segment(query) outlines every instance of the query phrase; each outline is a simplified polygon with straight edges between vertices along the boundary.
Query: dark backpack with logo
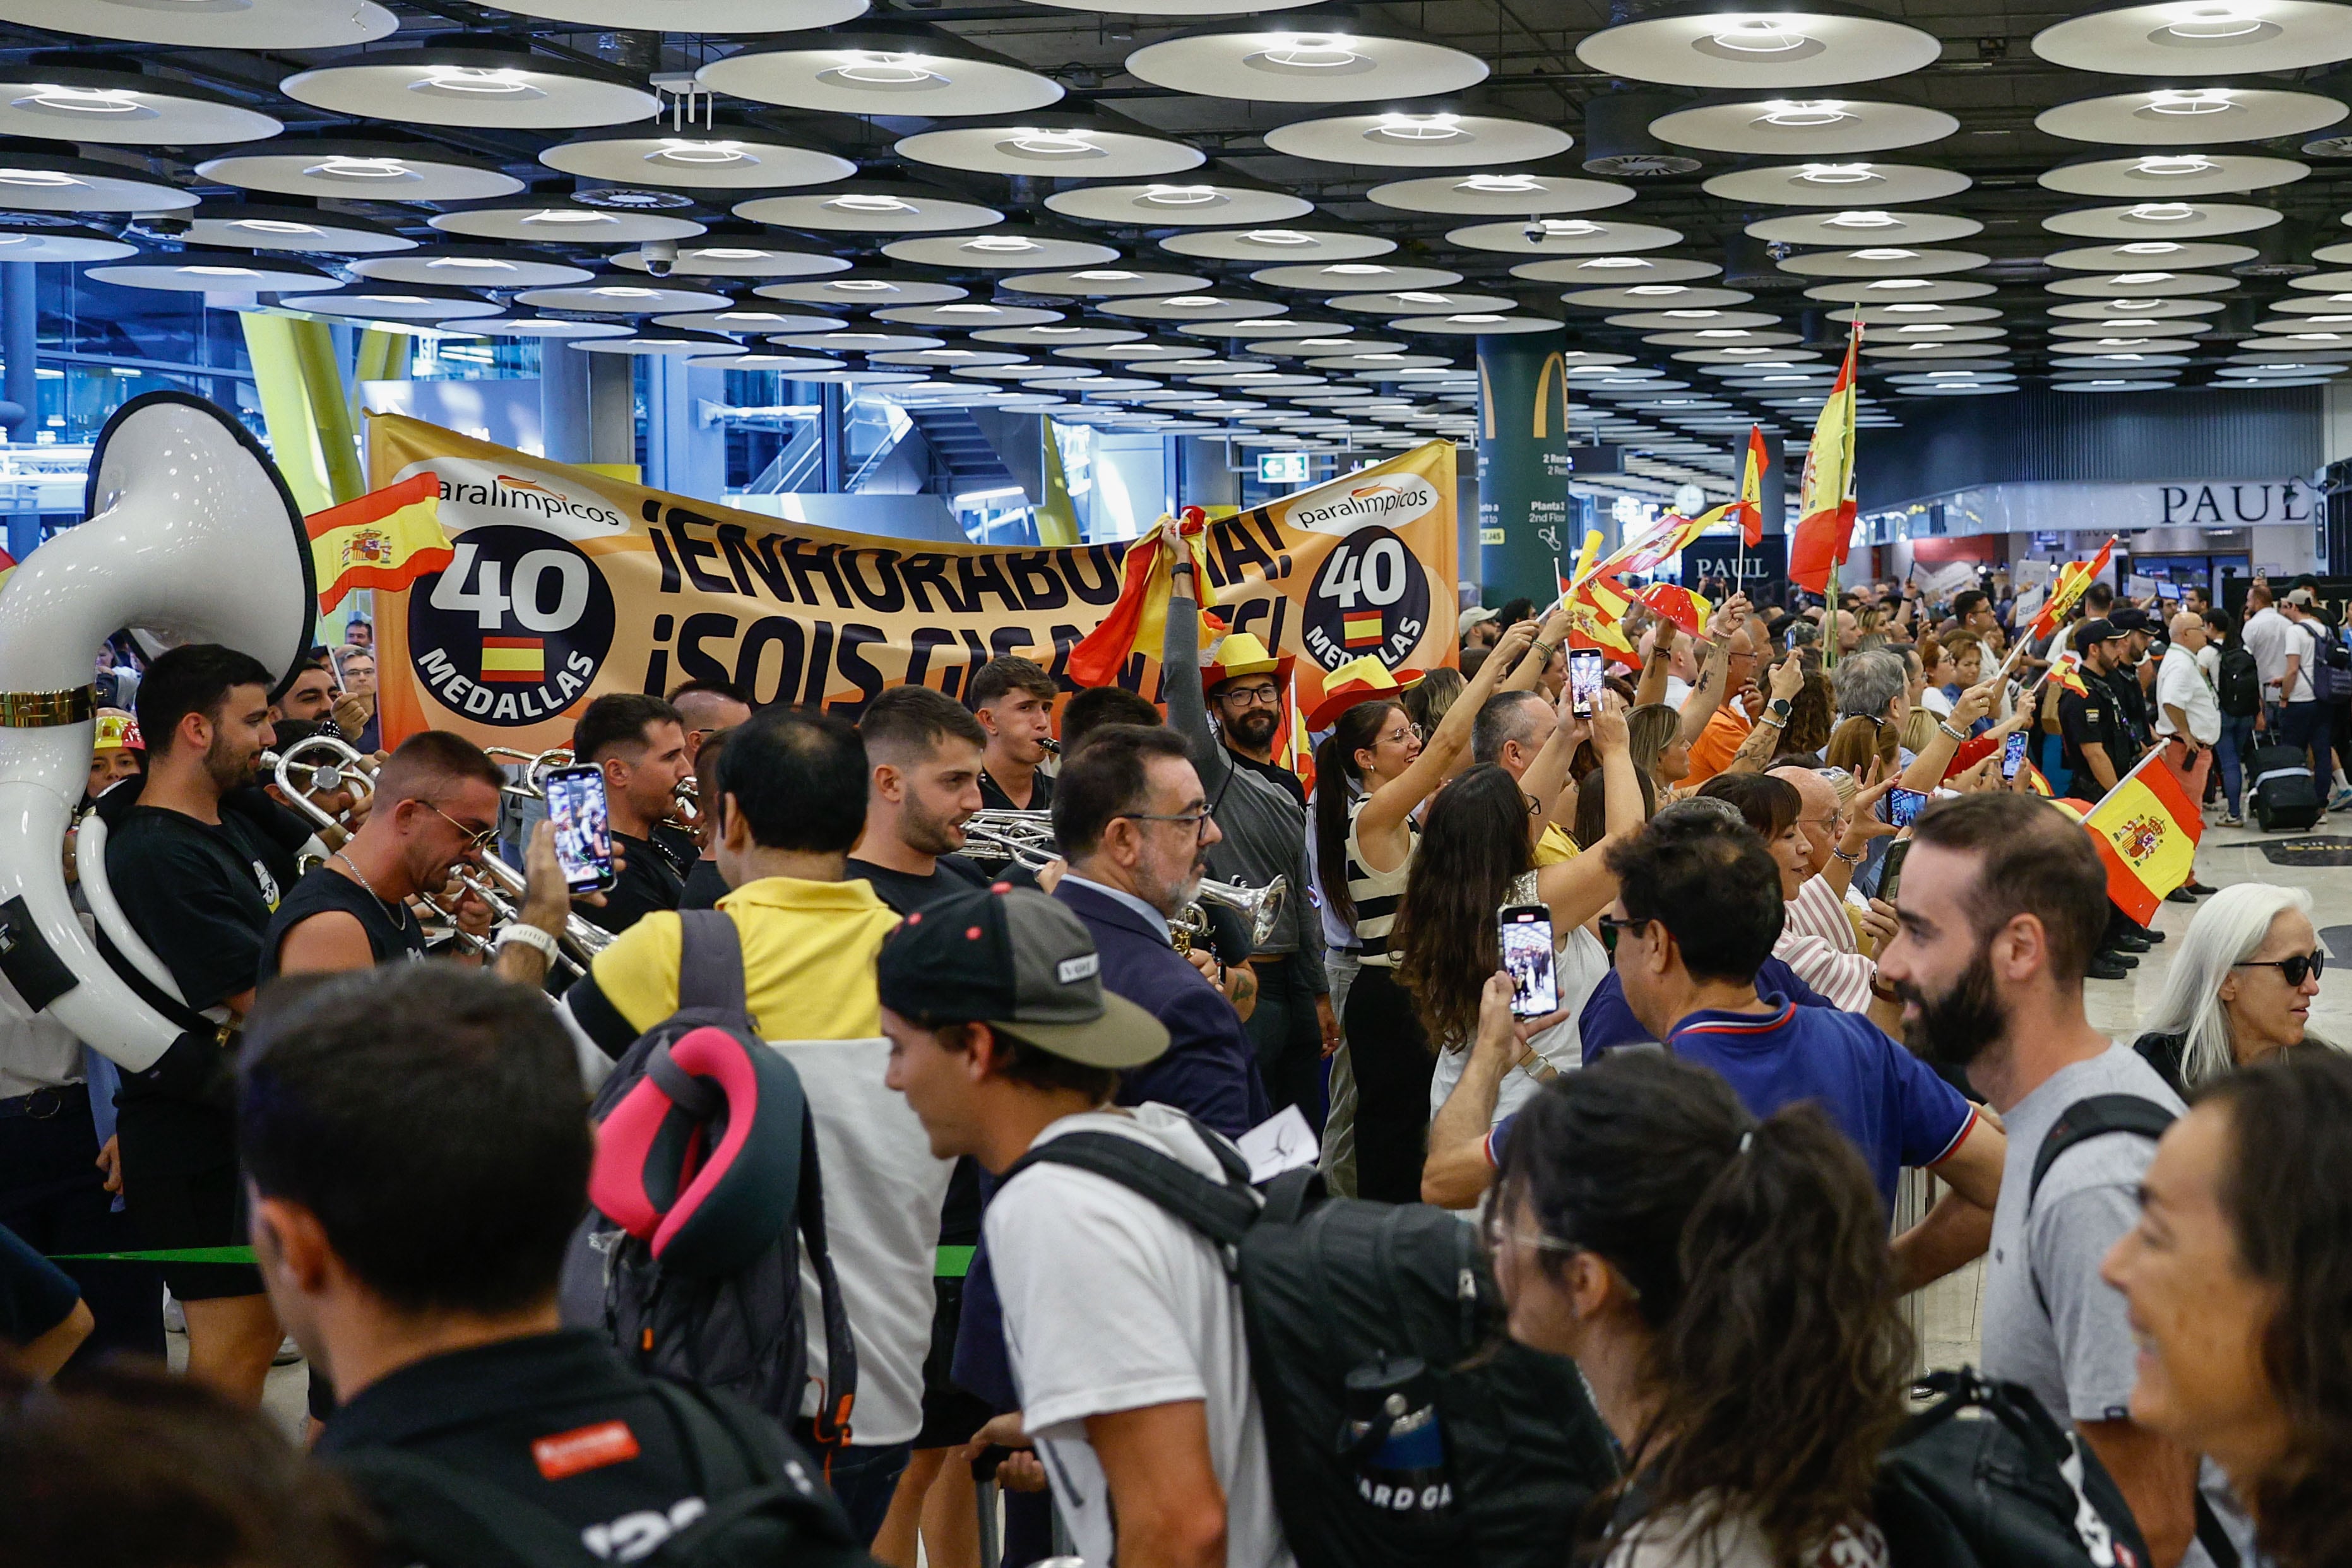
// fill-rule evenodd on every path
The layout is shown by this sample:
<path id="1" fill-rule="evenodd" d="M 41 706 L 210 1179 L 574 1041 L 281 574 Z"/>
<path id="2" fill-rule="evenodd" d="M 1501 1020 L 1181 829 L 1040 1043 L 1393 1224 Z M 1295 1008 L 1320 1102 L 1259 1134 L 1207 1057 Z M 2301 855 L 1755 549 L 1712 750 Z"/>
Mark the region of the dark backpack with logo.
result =
<path id="1" fill-rule="evenodd" d="M 2338 631 L 2315 617 L 2302 623 L 2315 645 L 2309 675 L 2315 699 L 2323 702 L 2339 702 L 2352 698 L 2352 652 L 2347 652 Z"/>
<path id="2" fill-rule="evenodd" d="M 1881 1458 L 1874 1510 L 1899 1568 L 2145 1568 L 2150 1558 L 2127 1502 L 2090 1447 L 2054 1417 L 2020 1384 L 1991 1382 L 1967 1369 L 1930 1375 L 1924 1385 L 1946 1397 L 1908 1422 Z M 2119 1132 L 2155 1141 L 2175 1119 L 2172 1110 L 2144 1097 L 2121 1093 L 2089 1096 L 2063 1110 L 2036 1152 L 2027 1192 L 2028 1213 L 2044 1178 L 2060 1156 L 2083 1142 Z M 2239 1568 L 2241 1556 L 2202 1493 L 2196 1498 L 2196 1536 L 2216 1568 Z"/>
<path id="3" fill-rule="evenodd" d="M 1202 1131 L 1226 1173 L 1220 1183 L 1131 1139 L 1110 1133 L 1066 1133 L 1032 1151 L 1005 1173 L 1006 1182 L 1033 1163 L 1066 1164 L 1136 1191 L 1221 1247 L 1238 1288 L 1278 1513 L 1299 1568 L 1557 1568 L 1586 1502 L 1616 1477 L 1614 1451 L 1572 1363 L 1513 1343 L 1504 1333 L 1504 1310 L 1471 1226 L 1444 1209 L 1327 1197 L 1313 1171 L 1286 1172 L 1258 1191 L 1231 1145 Z M 1391 1449 L 1418 1447 L 1425 1460 L 1419 1489 L 1370 1483 L 1365 1475 Z"/>
<path id="4" fill-rule="evenodd" d="M 812 1116 L 800 1102 L 796 1150 L 782 1152 L 782 1165 L 799 1173 L 781 1234 L 747 1263 L 713 1274 L 665 1266 L 649 1245 L 592 1208 L 567 1252 L 560 1294 L 563 1321 L 603 1332 L 632 1366 L 650 1375 L 724 1391 L 785 1424 L 798 1418 L 809 1374 L 802 1267 L 803 1249 L 819 1283 L 827 1362 L 816 1433 L 825 1445 L 845 1442 L 857 1379 L 854 1342 L 827 1247 L 818 1154 Z M 698 1027 L 719 1027 L 763 1054 L 771 1052 L 747 1011 L 740 936 L 730 915 L 713 910 L 682 911 L 677 1011 L 635 1041 L 594 1097 L 590 1114 L 600 1124 L 648 1074 L 675 1072 L 668 1048 Z M 778 1058 L 795 1093 L 798 1078 Z"/>
<path id="5" fill-rule="evenodd" d="M 675 1427 L 705 1508 L 648 1550 L 623 1559 L 654 1568 L 852 1568 L 869 1564 L 839 1507 L 815 1479 L 814 1468 L 788 1442 L 782 1464 L 773 1462 L 750 1429 L 752 1415 L 722 1396 L 656 1381 L 651 1387 Z M 530 1500 L 441 1460 L 396 1447 L 340 1453 L 331 1461 L 383 1519 L 399 1561 L 434 1568 L 596 1568 L 624 1553 L 593 1551 L 578 1530 Z M 771 1446 L 782 1436 L 764 1434 Z"/>
<path id="6" fill-rule="evenodd" d="M 2218 705 L 2224 715 L 2234 718 L 2250 718 L 2261 711 L 2261 683 L 2258 661 L 2242 644 L 2224 650 L 2219 659 L 2215 686 Z"/>

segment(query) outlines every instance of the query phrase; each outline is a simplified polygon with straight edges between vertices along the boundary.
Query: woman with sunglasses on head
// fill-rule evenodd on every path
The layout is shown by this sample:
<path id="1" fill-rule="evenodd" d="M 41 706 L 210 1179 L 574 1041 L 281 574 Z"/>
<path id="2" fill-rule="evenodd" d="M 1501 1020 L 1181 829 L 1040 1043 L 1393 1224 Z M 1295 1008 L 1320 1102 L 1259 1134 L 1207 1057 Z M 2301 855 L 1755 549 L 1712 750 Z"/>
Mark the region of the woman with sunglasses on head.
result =
<path id="1" fill-rule="evenodd" d="M 1814 1106 L 1791 1106 L 1758 1123 L 1714 1071 L 1656 1051 L 1613 1054 L 1538 1094 L 1515 1121 L 1488 1210 L 1487 1241 L 1513 1340 L 1578 1361 L 1601 1414 L 1626 1454 L 1625 1478 L 1587 1521 L 1589 1559 L 1622 1568 L 1880 1568 L 1887 1551 L 1867 1514 L 1876 1458 L 1903 1418 L 1913 1341 L 1899 1314 L 1882 1204 L 1860 1156 Z"/>
<path id="2" fill-rule="evenodd" d="M 2135 1048 L 2182 1095 L 2284 1049 L 2323 1044 L 2307 1034 L 2308 1010 L 2318 991 L 2325 956 L 2311 918 L 2312 898 L 2307 889 L 2244 882 L 2224 889 L 2196 910 Z"/>
<path id="3" fill-rule="evenodd" d="M 2139 1222 L 2107 1252 L 2101 1275 L 2124 1295 L 2139 1349 L 2129 1408 L 2132 1420 L 2215 1462 L 2252 1513 L 2258 1558 L 2284 1568 L 2335 1568 L 2352 1560 L 2352 1504 L 2346 1500 L 2352 1462 L 2352 1060 L 2332 1051 L 2289 1051 L 2210 1081 L 2163 1137 L 2142 1179 Z"/>
<path id="4" fill-rule="evenodd" d="M 1316 751 L 1315 868 L 1327 914 L 1356 938 L 1358 968 L 1343 1005 L 1342 1030 L 1357 1097 L 1353 1121 L 1358 1196 L 1393 1203 L 1417 1202 L 1427 1120 L 1431 1055 L 1410 997 L 1395 981 L 1390 934 L 1406 888 L 1420 831 L 1412 818 L 1467 750 L 1475 713 L 1497 689 L 1524 689 L 1533 685 L 1549 654 L 1538 644 L 1532 621 L 1512 625 L 1433 732 L 1424 739 L 1414 728 L 1402 702 L 1375 684 L 1334 714 L 1330 696 L 1309 722 L 1332 726 Z"/>

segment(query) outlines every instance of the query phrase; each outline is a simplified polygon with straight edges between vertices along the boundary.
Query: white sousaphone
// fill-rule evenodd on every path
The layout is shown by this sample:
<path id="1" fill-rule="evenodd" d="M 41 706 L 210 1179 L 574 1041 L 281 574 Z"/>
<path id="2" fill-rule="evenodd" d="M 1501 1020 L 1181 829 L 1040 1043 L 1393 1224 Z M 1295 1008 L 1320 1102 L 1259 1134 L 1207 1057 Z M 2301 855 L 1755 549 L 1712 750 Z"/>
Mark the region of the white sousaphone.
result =
<path id="1" fill-rule="evenodd" d="M 250 433 L 215 405 L 183 393 L 151 393 L 127 403 L 109 419 L 92 454 L 83 521 L 32 552 L 0 588 L 0 967 L 30 1007 L 48 1013 L 128 1073 L 152 1068 L 184 1033 L 127 986 L 83 932 L 63 880 L 61 848 L 71 815 L 86 788 L 94 737 L 93 652 L 106 637 L 127 626 L 155 647 L 216 642 L 253 656 L 289 684 L 313 638 L 317 591 L 303 515 L 275 467 Z"/>

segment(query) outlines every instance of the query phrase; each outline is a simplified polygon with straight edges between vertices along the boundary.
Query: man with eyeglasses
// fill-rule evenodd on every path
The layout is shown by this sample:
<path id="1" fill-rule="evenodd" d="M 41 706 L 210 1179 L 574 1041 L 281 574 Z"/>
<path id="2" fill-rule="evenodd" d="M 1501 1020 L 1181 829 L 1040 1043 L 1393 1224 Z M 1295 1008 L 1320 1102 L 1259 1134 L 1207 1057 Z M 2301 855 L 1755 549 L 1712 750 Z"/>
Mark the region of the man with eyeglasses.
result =
<path id="1" fill-rule="evenodd" d="M 1266 1118 L 1270 1109 L 1249 1037 L 1225 993 L 1215 959 L 1198 964 L 1175 950 L 1170 922 L 1196 895 L 1212 847 L 1223 840 L 1185 739 L 1170 729 L 1113 724 L 1097 731 L 1064 765 L 1055 792 L 1053 826 L 1070 867 L 1052 895 L 1078 914 L 1100 954 L 1102 984 L 1156 1016 L 1171 1036 L 1169 1051 L 1152 1065 L 1123 1076 L 1117 1099 L 1121 1105 L 1154 1101 L 1177 1107 L 1218 1132 L 1234 1138 Z"/>
<path id="2" fill-rule="evenodd" d="M 381 768 L 368 819 L 327 860 L 304 876 L 278 907 L 264 934 L 255 984 L 263 986 L 281 974 L 346 972 L 427 956 L 423 921 L 410 901 L 421 896 L 443 896 L 457 867 L 477 865 L 496 837 L 503 773 L 473 742 L 449 731 L 428 731 L 409 738 Z M 526 889 L 520 917 L 499 938 L 493 965 L 500 976 L 529 985 L 541 984 L 569 911 L 568 890 L 553 852 L 551 825 L 542 822 L 533 832 L 527 860 Z M 461 960 L 487 936 L 492 913 L 478 894 L 469 892 L 444 900 L 457 918 Z"/>

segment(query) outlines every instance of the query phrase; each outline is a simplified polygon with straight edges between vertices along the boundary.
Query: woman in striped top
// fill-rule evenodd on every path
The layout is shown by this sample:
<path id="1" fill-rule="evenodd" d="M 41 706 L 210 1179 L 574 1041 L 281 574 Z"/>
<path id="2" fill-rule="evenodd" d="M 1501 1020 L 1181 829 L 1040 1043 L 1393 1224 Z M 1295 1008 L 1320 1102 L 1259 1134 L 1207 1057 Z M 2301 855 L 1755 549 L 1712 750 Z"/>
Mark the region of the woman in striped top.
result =
<path id="1" fill-rule="evenodd" d="M 1325 905 L 1360 942 L 1360 970 L 1347 998 L 1343 1026 L 1358 1095 L 1355 1125 L 1359 1195 L 1396 1204 L 1418 1201 L 1433 1058 L 1411 997 L 1395 981 L 1389 939 L 1404 890 L 1418 831 L 1412 816 L 1451 773 L 1467 746 L 1476 712 L 1498 688 L 1525 689 L 1541 673 L 1552 649 L 1536 644 L 1533 622 L 1511 626 L 1430 735 L 1419 735 L 1401 701 L 1374 694 L 1343 711 L 1317 751 L 1316 827 L 1318 873 Z"/>

